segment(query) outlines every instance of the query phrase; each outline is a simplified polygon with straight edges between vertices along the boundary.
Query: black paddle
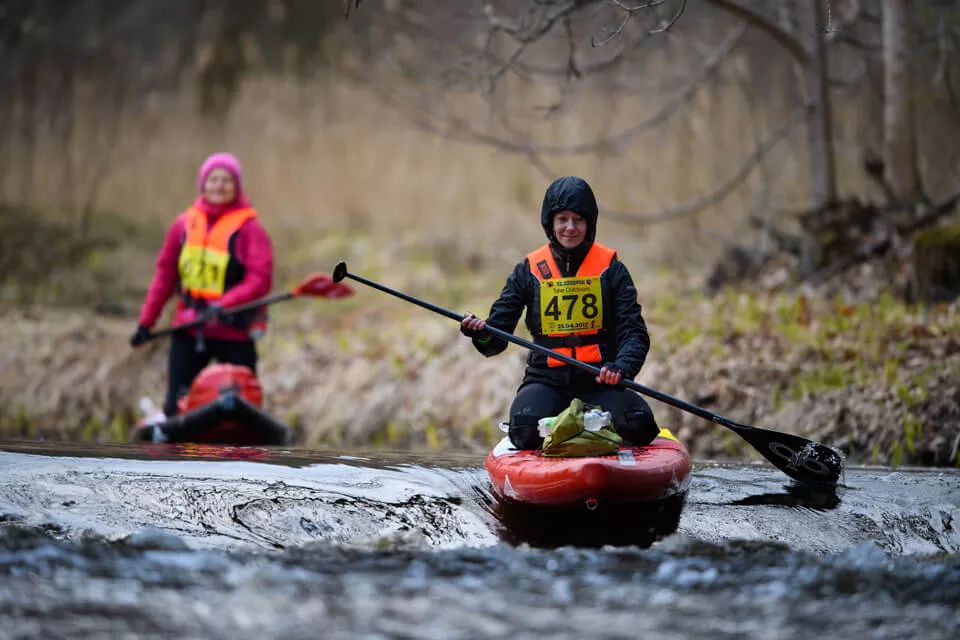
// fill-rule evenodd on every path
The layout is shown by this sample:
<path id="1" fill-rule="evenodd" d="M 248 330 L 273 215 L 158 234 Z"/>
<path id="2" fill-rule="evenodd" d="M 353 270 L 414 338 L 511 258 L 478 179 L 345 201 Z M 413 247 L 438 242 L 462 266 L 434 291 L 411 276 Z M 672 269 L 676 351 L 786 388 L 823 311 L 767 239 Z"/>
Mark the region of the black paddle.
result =
<path id="1" fill-rule="evenodd" d="M 313 274 L 289 291 L 268 296 L 252 301 L 221 310 L 222 315 L 227 316 L 255 309 L 275 303 L 299 297 L 315 297 L 333 299 L 346 297 L 354 294 L 351 288 L 325 274 Z M 169 327 L 149 334 L 146 341 L 170 335 L 176 332 L 200 327 L 207 323 L 207 319 L 200 319 L 180 325 Z"/>
<path id="2" fill-rule="evenodd" d="M 739 423 L 697 406 L 629 380 L 622 380 L 620 384 L 630 389 L 732 430 L 745 440 L 775 466 L 789 476 L 801 482 L 836 484 L 843 470 L 843 458 L 840 452 L 832 448 L 800 436 L 751 426 Z M 339 282 L 348 277 L 356 281 L 455 320 L 463 322 L 464 316 L 408 295 L 362 277 L 349 273 L 345 262 L 340 261 L 332 272 L 334 281 Z M 598 376 L 601 369 L 488 325 L 486 331 L 495 336 L 531 350 L 537 351 Z"/>

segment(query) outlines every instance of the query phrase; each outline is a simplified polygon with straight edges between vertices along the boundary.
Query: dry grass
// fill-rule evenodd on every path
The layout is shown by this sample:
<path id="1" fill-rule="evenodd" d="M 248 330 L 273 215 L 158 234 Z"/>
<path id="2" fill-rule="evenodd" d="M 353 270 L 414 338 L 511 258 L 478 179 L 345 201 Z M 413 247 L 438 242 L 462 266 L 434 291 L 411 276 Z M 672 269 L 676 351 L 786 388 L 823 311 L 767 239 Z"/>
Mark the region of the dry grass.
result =
<path id="1" fill-rule="evenodd" d="M 638 381 L 743 422 L 802 434 L 843 448 L 854 462 L 951 465 L 959 463 L 960 401 L 952 381 L 960 370 L 960 317 L 955 306 L 932 309 L 905 306 L 885 296 L 873 304 L 802 298 L 792 294 L 749 295 L 730 291 L 712 299 L 663 293 L 644 298 L 654 346 Z M 297 444 L 314 448 L 369 446 L 403 449 L 424 448 L 482 452 L 494 442 L 522 372 L 524 350 L 513 347 L 497 358 L 486 359 L 477 354 L 449 320 L 372 292 L 361 291 L 357 300 L 334 311 L 339 302 L 289 305 L 263 344 L 262 376 L 269 410 L 296 427 Z M 74 312 L 46 312 L 41 316 L 6 313 L 1 353 L 0 405 L 8 408 L 1 424 L 4 435 L 105 441 L 125 439 L 137 399 L 144 394 L 159 402 L 164 380 L 165 348 L 161 343 L 134 353 L 126 348 L 127 323 Z M 658 422 L 673 429 L 699 458 L 751 458 L 757 455 L 732 433 L 652 400 Z"/>

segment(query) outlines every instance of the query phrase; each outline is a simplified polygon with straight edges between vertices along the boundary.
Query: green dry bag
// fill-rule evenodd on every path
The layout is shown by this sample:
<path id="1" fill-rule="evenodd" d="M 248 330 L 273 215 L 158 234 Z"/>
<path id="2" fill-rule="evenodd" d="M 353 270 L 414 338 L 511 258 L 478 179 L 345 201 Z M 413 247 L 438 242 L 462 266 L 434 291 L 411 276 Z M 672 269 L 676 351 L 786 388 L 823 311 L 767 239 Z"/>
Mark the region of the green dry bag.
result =
<path id="1" fill-rule="evenodd" d="M 542 455 L 552 457 L 579 457 L 613 455 L 617 453 L 623 440 L 610 424 L 597 430 L 589 430 L 585 428 L 583 403 L 578 397 L 571 400 L 570 406 L 553 419 L 543 443 Z"/>

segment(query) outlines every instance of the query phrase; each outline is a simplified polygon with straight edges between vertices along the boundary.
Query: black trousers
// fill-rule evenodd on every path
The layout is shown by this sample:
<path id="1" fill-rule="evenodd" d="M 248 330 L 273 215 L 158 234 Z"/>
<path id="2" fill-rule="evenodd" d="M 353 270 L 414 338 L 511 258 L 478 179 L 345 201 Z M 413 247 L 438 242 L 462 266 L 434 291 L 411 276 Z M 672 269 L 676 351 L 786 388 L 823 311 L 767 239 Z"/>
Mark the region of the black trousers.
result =
<path id="1" fill-rule="evenodd" d="M 172 336 L 169 357 L 168 380 L 168 390 L 162 410 L 168 418 L 177 414 L 177 400 L 188 392 L 195 377 L 214 359 L 221 363 L 247 366 L 256 374 L 258 356 L 254 340 L 241 341 L 205 339 L 205 351 L 196 352 L 196 340 L 187 334 L 176 333 Z"/>
<path id="2" fill-rule="evenodd" d="M 514 447 L 526 450 L 536 449 L 542 446 L 543 439 L 538 434 L 538 419 L 557 415 L 568 407 L 573 397 L 578 397 L 587 405 L 598 406 L 611 413 L 615 428 L 626 444 L 634 446 L 645 446 L 658 435 L 659 429 L 649 405 L 640 395 L 623 387 L 604 385 L 598 383 L 582 388 L 557 387 L 539 382 L 528 382 L 521 385 L 510 409 L 509 437 Z"/>

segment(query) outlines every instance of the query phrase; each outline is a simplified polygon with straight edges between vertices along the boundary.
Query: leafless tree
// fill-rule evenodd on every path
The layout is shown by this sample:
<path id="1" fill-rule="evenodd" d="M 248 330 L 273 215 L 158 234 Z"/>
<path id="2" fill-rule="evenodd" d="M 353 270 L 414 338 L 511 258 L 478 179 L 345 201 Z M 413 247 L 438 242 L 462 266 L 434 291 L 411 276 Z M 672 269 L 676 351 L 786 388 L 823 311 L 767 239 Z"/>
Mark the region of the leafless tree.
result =
<path id="1" fill-rule="evenodd" d="M 908 2 L 904 0 L 884 0 L 882 9 L 884 86 L 884 161 L 889 172 L 889 180 L 896 201 L 903 202 L 916 201 L 922 193 L 914 131 L 915 125 L 913 104 L 915 96 L 910 78 L 908 24 Z"/>
<path id="2" fill-rule="evenodd" d="M 802 121 L 808 124 L 815 205 L 822 205 L 837 198 L 832 142 L 824 12 L 812 11 L 820 2 L 812 0 L 806 5 L 812 13 L 804 33 L 793 33 L 777 25 L 776 15 L 768 15 L 771 3 L 725 0 L 708 0 L 690 5 L 682 0 L 654 0 L 630 3 L 614 0 L 534 0 L 510 2 L 468 2 L 443 4 L 429 0 L 395 2 L 389 19 L 395 36 L 417 42 L 422 48 L 407 60 L 391 51 L 388 55 L 395 71 L 432 89 L 430 99 L 392 94 L 385 97 L 409 109 L 420 125 L 456 138 L 476 141 L 526 156 L 549 173 L 546 157 L 581 154 L 622 148 L 642 133 L 656 129 L 682 112 L 684 106 L 707 84 L 715 81 L 735 50 L 742 49 L 747 32 L 763 34 L 790 57 L 800 69 L 804 87 L 795 110 L 784 118 L 714 191 L 654 214 L 621 214 L 615 217 L 646 223 L 693 214 L 719 202 L 745 181 L 774 145 Z M 653 115 L 600 138 L 571 144 L 549 144 L 520 135 L 504 112 L 502 90 L 510 80 L 538 83 L 557 88 L 560 98 L 542 110 L 545 117 L 561 112 L 578 87 L 616 72 L 640 83 L 646 54 L 666 49 L 677 39 L 695 38 L 708 44 L 699 69 L 690 74 Z M 429 105 L 443 104 L 436 92 L 473 92 L 485 98 L 497 128 L 459 116 L 451 108 L 429 109 Z M 697 25 L 683 34 L 663 39 L 685 19 Z M 376 4 L 365 3 L 362 10 L 373 11 Z M 794 18 L 809 15 L 797 7 Z"/>
<path id="3" fill-rule="evenodd" d="M 446 3 L 435 0 L 366 0 L 358 13 L 383 11 L 395 40 L 409 45 L 404 54 L 385 46 L 383 59 L 394 72 L 418 81 L 425 92 L 418 96 L 385 95 L 397 105 L 410 107 L 416 122 L 437 132 L 524 155 L 548 173 L 550 157 L 621 149 L 640 134 L 658 128 L 678 116 L 704 86 L 717 82 L 734 56 L 747 59 L 756 83 L 766 67 L 792 65 L 795 74 L 794 105 L 781 122 L 772 124 L 751 153 L 711 191 L 658 212 L 607 213 L 623 220 L 646 224 L 694 214 L 723 201 L 763 165 L 765 156 L 798 124 L 805 124 L 810 181 L 810 197 L 800 208 L 820 213 L 831 224 L 844 217 L 829 213 L 847 206 L 849 189 L 839 182 L 834 120 L 837 98 L 864 110 L 860 149 L 844 149 L 845 155 L 864 153 L 868 175 L 889 194 L 887 206 L 922 208 L 916 216 L 927 224 L 949 211 L 956 201 L 958 144 L 943 145 L 944 134 L 959 138 L 956 80 L 960 67 L 954 44 L 960 36 L 960 11 L 955 2 L 908 3 L 904 0 L 809 0 L 777 3 L 760 0 L 705 0 L 689 3 L 678 0 L 526 0 Z M 525 134 L 530 127 L 514 126 L 505 105 L 510 83 L 532 83 L 556 89 L 558 99 L 540 111 L 545 118 L 561 112 L 578 91 L 602 81 L 605 91 L 640 91 L 650 83 L 643 73 L 649 53 L 667 50 L 678 43 L 705 50 L 700 63 L 651 116 L 638 122 L 622 121 L 613 124 L 614 132 L 569 144 L 549 144 Z M 459 115 L 442 97 L 446 94 L 483 96 L 489 108 L 487 123 Z M 926 119 L 943 119 L 946 129 L 936 133 L 927 127 L 925 140 L 918 137 L 918 104 L 923 101 Z M 934 184 L 942 197 L 940 204 L 929 206 L 924 183 Z M 873 140 L 882 140 L 882 153 L 873 161 Z M 809 270 L 817 257 L 810 254 L 805 261 Z M 926 172 L 919 171 L 924 151 Z"/>

